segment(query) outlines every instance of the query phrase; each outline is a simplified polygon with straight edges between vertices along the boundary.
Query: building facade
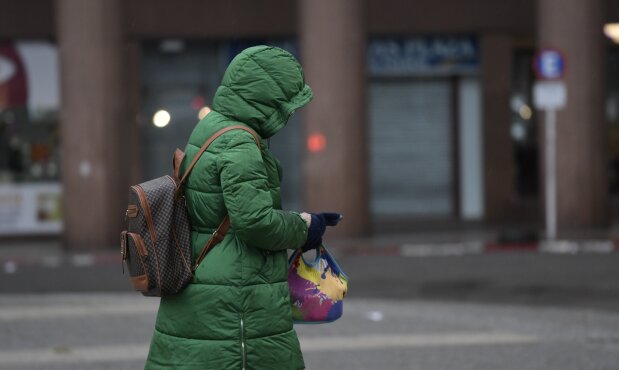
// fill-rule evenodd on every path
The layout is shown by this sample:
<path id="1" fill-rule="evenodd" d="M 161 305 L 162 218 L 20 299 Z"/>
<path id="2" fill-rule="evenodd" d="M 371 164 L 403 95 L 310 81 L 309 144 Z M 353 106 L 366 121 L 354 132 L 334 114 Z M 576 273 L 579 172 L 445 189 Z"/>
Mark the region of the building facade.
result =
<path id="1" fill-rule="evenodd" d="M 283 202 L 287 209 L 314 211 L 339 209 L 347 219 L 335 232 L 347 237 L 386 231 L 404 231 L 421 224 L 461 224 L 520 225 L 543 228 L 543 120 L 532 104 L 532 60 L 537 47 L 554 46 L 567 56 L 568 107 L 558 114 L 558 216 L 560 232 L 609 227 L 619 204 L 619 49 L 603 35 L 603 24 L 619 21 L 619 4 L 609 0 L 553 0 L 503 1 L 303 0 L 217 1 L 115 0 L 25 0 L 0 2 L 0 236 L 62 234 L 69 248 L 102 248 L 114 245 L 122 225 L 128 185 L 168 173 L 172 149 L 183 146 L 195 123 L 205 114 L 227 64 L 243 47 L 265 43 L 288 49 L 300 59 L 315 97 L 269 144 L 284 166 Z"/>

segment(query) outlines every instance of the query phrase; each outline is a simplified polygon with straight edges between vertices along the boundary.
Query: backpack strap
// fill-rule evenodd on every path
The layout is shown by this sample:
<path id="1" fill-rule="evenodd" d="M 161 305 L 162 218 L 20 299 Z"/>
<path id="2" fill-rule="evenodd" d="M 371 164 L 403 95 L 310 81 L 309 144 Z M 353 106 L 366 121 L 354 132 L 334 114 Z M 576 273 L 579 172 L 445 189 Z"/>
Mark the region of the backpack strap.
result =
<path id="1" fill-rule="evenodd" d="M 219 130 L 208 139 L 202 146 L 198 152 L 194 157 L 177 185 L 177 194 L 178 194 L 183 183 L 201 156 L 213 141 L 223 134 L 229 131 L 238 129 L 243 130 L 251 134 L 255 141 L 259 149 L 262 149 L 261 144 L 257 133 L 248 127 L 243 125 L 233 125 Z M 195 271 L 207 254 L 212 248 L 223 240 L 229 228 L 230 224 L 229 216 L 227 214 L 216 230 L 209 239 L 203 248 L 192 267 L 192 273 L 195 273 Z"/>
<path id="2" fill-rule="evenodd" d="M 248 127 L 243 125 L 235 125 L 227 127 L 221 129 L 211 136 L 202 146 L 198 152 L 194 157 L 178 183 L 177 190 L 181 187 L 182 184 L 188 176 L 191 171 L 201 156 L 203 154 L 213 141 L 223 134 L 229 131 L 238 129 L 243 130 L 251 134 L 259 148 L 261 149 L 260 139 L 255 131 Z"/>
<path id="3" fill-rule="evenodd" d="M 230 224 L 229 215 L 226 215 L 221 223 L 217 229 L 212 235 L 207 242 L 199 255 L 196 259 L 192 268 L 192 273 L 194 273 L 202 261 L 208 253 L 212 248 L 223 240 L 229 228 Z"/>
<path id="4" fill-rule="evenodd" d="M 173 166 L 173 175 L 176 182 L 178 182 L 180 174 L 180 166 L 185 156 L 185 154 L 181 149 L 177 148 L 176 149 L 174 153 L 172 162 Z"/>

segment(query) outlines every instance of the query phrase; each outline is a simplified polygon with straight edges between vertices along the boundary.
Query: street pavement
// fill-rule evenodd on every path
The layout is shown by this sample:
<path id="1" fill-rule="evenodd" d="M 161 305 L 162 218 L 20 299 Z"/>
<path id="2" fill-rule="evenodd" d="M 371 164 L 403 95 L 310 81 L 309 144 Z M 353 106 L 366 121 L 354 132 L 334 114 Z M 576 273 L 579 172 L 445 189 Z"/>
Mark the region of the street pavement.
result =
<path id="1" fill-rule="evenodd" d="M 437 255 L 427 255 L 422 248 L 375 249 L 353 253 L 350 249 L 335 247 L 331 250 L 350 279 L 344 317 L 333 324 L 297 326 L 308 369 L 365 369 L 372 370 L 405 369 L 444 370 L 522 369 L 557 370 L 619 369 L 619 252 L 571 253 L 507 252 L 458 255 L 448 248 Z M 81 254 L 51 253 L 45 248 L 20 254 L 6 252 L 0 255 L 0 369 L 141 369 L 143 365 L 154 324 L 158 300 L 131 291 L 128 276 L 123 274 L 117 253 Z"/>
<path id="2" fill-rule="evenodd" d="M 544 253 L 512 252 L 421 257 L 384 254 L 368 255 L 349 253 L 344 249 L 332 248 L 332 252 L 351 280 L 349 296 L 353 298 L 370 298 L 404 300 L 414 299 L 465 302 L 513 303 L 527 305 L 549 305 L 619 310 L 619 253 L 548 254 Z M 128 274 L 123 274 L 119 257 L 115 253 L 98 255 L 74 255 L 58 256 L 35 263 L 0 258 L 0 294 L 55 292 L 131 292 Z"/>
<path id="3" fill-rule="evenodd" d="M 400 369 L 517 370 L 565 370 L 602 369 L 616 370 L 619 363 L 619 312 L 576 308 L 530 307 L 521 305 L 433 302 L 418 300 L 365 299 L 347 299 L 344 317 L 336 323 L 324 325 L 298 325 L 297 329 L 308 369 L 373 370 Z M 158 299 L 141 297 L 132 293 L 78 293 L 74 294 L 18 295 L 0 295 L 0 369 L 76 369 L 138 369 L 143 367 L 156 314 Z"/>

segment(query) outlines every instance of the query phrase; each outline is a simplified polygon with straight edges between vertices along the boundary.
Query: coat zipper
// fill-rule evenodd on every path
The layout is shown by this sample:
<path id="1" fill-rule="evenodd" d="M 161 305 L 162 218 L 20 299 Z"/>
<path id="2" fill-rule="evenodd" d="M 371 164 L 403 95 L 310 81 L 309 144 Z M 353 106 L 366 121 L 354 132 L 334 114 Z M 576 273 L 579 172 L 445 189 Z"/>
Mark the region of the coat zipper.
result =
<path id="1" fill-rule="evenodd" d="M 244 321 L 242 317 L 241 318 L 240 322 L 241 338 L 241 346 L 242 366 L 242 370 L 246 370 L 246 351 L 244 333 Z"/>

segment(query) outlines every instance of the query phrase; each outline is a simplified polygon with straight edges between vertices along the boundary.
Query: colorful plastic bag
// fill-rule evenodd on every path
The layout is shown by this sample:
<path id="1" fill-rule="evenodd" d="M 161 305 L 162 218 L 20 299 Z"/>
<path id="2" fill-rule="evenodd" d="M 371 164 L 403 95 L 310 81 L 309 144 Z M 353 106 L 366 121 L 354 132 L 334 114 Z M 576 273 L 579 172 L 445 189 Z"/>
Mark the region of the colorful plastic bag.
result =
<path id="1" fill-rule="evenodd" d="M 293 317 L 294 323 L 326 323 L 335 321 L 343 315 L 343 300 L 347 292 L 348 278 L 325 247 L 322 246 L 316 249 L 316 259 L 312 262 L 307 262 L 303 256 L 303 253 L 299 250 L 292 254 L 289 261 L 288 278 Z"/>

